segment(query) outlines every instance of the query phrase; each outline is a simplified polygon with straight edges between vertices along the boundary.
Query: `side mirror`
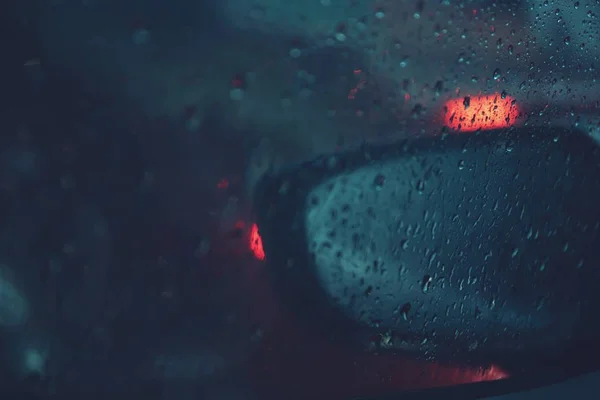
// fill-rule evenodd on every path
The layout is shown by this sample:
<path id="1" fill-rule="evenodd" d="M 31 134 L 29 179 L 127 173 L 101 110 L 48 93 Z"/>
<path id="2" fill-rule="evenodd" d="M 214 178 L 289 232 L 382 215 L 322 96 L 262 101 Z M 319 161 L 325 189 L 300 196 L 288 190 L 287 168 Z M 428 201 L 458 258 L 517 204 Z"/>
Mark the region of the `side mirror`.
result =
<path id="1" fill-rule="evenodd" d="M 595 341 L 600 336 L 599 305 L 600 269 L 598 265 L 600 242 L 600 148 L 590 137 L 574 130 L 523 128 L 415 139 L 388 145 L 365 146 L 355 151 L 322 157 L 263 179 L 257 190 L 255 203 L 259 229 L 275 289 L 291 311 L 327 338 L 369 351 L 386 352 L 465 365 L 486 363 L 500 365 L 514 377 L 538 376 L 529 382 L 553 381 L 596 368 L 599 354 Z"/>

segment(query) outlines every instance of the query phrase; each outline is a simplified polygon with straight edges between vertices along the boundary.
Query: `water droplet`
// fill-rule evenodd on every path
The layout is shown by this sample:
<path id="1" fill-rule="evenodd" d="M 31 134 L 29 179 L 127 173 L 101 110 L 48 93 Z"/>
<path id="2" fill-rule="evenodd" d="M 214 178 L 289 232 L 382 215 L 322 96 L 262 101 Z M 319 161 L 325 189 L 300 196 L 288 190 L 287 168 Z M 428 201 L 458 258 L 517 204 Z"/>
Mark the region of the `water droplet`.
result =
<path id="1" fill-rule="evenodd" d="M 436 97 L 440 96 L 443 90 L 443 82 L 441 81 L 437 81 L 434 87 L 434 93 Z"/>
<path id="2" fill-rule="evenodd" d="M 422 282 L 422 289 L 423 293 L 427 293 L 431 288 L 432 277 L 429 275 L 425 275 Z"/>
<path id="3" fill-rule="evenodd" d="M 423 180 L 418 180 L 417 183 L 416 188 L 419 193 L 423 193 L 425 186 L 423 185 L 425 185 Z"/>
<path id="4" fill-rule="evenodd" d="M 374 179 L 373 186 L 374 186 L 376 190 L 381 190 L 385 182 L 385 176 L 382 174 L 378 174 Z"/>
<path id="5" fill-rule="evenodd" d="M 538 300 L 536 309 L 539 311 L 540 310 L 544 307 L 545 302 L 545 298 L 542 297 L 539 299 Z"/>
<path id="6" fill-rule="evenodd" d="M 336 40 L 340 42 L 344 42 L 346 39 L 346 35 L 342 32 L 337 32 L 335 35 Z"/>
<path id="7" fill-rule="evenodd" d="M 410 311 L 411 307 L 411 303 L 405 303 L 400 309 L 400 313 L 404 320 L 407 320 L 409 311 Z"/>
<path id="8" fill-rule="evenodd" d="M 465 110 L 469 108 L 471 99 L 470 98 L 469 96 L 465 96 L 463 101 L 463 105 L 465 109 Z"/>

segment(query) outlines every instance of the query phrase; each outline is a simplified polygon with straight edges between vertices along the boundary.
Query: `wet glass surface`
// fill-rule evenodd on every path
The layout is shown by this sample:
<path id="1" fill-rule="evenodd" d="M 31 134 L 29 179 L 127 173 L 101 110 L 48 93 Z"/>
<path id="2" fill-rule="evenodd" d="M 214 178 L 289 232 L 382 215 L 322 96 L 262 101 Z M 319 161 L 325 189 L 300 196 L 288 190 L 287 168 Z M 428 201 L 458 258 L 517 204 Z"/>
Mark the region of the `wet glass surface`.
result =
<path id="1" fill-rule="evenodd" d="M 577 364 L 573 345 L 595 309 L 597 211 L 595 162 L 599 125 L 600 4 L 594 0 L 287 0 L 134 0 L 8 0 L 3 4 L 0 161 L 0 390 L 46 398 L 128 398 L 141 395 L 153 399 L 341 399 L 531 375 L 564 377 L 594 370 L 595 347 L 586 343 L 590 360 Z M 267 192 L 268 182 L 293 171 L 310 176 L 312 160 L 330 159 L 339 173 L 321 187 L 301 187 L 308 203 L 288 205 L 276 229 L 266 228 L 268 210 L 288 187 Z M 427 347 L 462 343 L 470 354 L 499 338 L 514 344 L 532 343 L 545 329 L 552 332 L 536 344 L 552 351 L 552 358 L 530 357 L 526 364 L 500 362 L 500 357 L 454 358 Z M 467 147 L 453 153 L 442 146 L 439 160 L 414 156 L 405 167 L 381 163 L 366 150 L 374 147 L 392 149 L 424 139 L 439 143 L 449 137 L 480 145 L 479 159 Z M 338 205 L 340 216 L 346 202 L 359 222 L 350 231 L 337 216 L 337 237 L 332 241 L 327 212 L 306 214 L 302 207 L 315 208 L 310 193 Z M 498 152 L 483 150 L 482 135 L 527 135 L 537 147 L 551 131 L 564 138 L 528 157 L 529 149 L 498 140 Z M 331 246 L 307 292 L 296 291 L 309 270 L 309 261 L 294 264 L 292 254 L 311 253 L 312 241 Z M 335 162 L 360 153 L 367 169 L 351 172 Z M 413 244 L 414 229 L 428 230 L 433 246 Z M 350 192 L 329 196 L 327 185 L 343 179 Z M 304 243 L 294 240 L 300 221 L 310 221 Z M 534 254 L 519 252 L 521 240 L 531 241 Z M 405 278 L 397 287 L 383 268 Z M 299 270 L 292 280 L 281 279 L 280 271 Z M 426 179 L 414 171 L 435 164 Z M 341 251 L 345 270 L 332 261 Z M 310 303 L 322 291 L 330 296 Z M 369 300 L 356 303 L 357 293 Z"/>

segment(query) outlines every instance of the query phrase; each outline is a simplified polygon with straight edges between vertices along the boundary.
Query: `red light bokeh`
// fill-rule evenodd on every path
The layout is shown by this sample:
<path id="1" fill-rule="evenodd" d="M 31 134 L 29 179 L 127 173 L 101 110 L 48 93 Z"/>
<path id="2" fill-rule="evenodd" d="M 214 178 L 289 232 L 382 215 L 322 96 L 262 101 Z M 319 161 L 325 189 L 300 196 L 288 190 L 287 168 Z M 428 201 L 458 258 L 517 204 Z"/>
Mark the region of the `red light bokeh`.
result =
<path id="1" fill-rule="evenodd" d="M 492 95 L 466 96 L 462 98 L 449 100 L 445 103 L 443 119 L 444 125 L 450 129 L 462 132 L 471 132 L 479 130 L 488 130 L 506 128 L 515 125 L 520 114 L 520 110 L 515 101 L 511 96 L 496 93 Z"/>
<path id="2" fill-rule="evenodd" d="M 259 260 L 265 260 L 265 254 L 263 248 L 262 239 L 259 233 L 257 224 L 253 223 L 250 230 L 249 239 L 249 243 L 250 249 L 255 257 Z"/>

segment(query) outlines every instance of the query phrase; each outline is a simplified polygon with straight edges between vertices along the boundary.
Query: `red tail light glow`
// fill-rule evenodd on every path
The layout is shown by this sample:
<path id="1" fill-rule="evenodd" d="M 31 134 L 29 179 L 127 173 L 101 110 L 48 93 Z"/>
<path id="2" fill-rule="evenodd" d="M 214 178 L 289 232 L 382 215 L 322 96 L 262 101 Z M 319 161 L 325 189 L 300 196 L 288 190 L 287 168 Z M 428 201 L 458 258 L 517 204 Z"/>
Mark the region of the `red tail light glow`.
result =
<path id="1" fill-rule="evenodd" d="M 249 238 L 250 244 L 249 242 L 250 249 L 253 254 L 257 259 L 262 261 L 265 260 L 265 252 L 264 254 L 262 239 L 258 231 L 258 227 L 255 223 L 251 226 Z"/>
<path id="2" fill-rule="evenodd" d="M 453 99 L 449 100 L 445 103 L 443 119 L 444 125 L 451 129 L 463 132 L 471 132 L 479 130 L 488 130 L 506 128 L 514 125 L 520 115 L 520 111 L 512 97 L 498 93 L 491 95 L 468 96 L 458 99 Z"/>

